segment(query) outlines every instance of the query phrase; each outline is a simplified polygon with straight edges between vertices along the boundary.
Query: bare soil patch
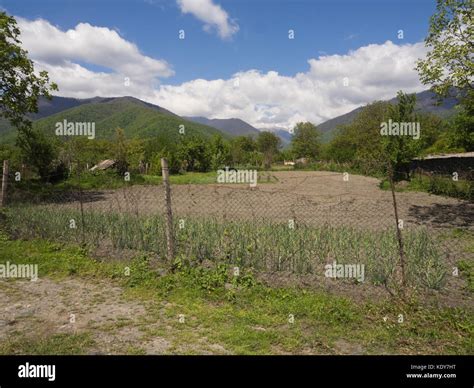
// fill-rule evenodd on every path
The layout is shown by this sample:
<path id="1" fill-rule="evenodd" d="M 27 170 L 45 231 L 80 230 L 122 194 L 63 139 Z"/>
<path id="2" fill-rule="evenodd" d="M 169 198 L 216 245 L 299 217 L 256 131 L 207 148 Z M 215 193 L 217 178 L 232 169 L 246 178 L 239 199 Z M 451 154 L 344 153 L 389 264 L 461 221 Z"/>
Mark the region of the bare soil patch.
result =
<path id="1" fill-rule="evenodd" d="M 378 187 L 379 179 L 351 174 L 348 181 L 344 181 L 342 173 L 306 171 L 271 172 L 276 183 L 260 184 L 254 188 L 240 184 L 172 185 L 172 200 L 174 215 L 179 216 L 217 217 L 224 219 L 270 220 L 280 222 L 286 222 L 290 219 L 309 225 L 343 225 L 378 229 L 394 226 L 393 206 L 390 192 L 382 190 Z M 399 215 L 407 228 L 422 225 L 432 228 L 451 228 L 456 227 L 474 229 L 474 204 L 463 200 L 438 196 L 420 192 L 398 192 L 397 196 Z M 133 186 L 115 190 L 107 190 L 86 194 L 84 209 L 134 213 L 139 214 L 154 214 L 163 212 L 164 204 L 164 194 L 162 186 Z M 76 201 L 67 206 L 79 206 Z"/>
<path id="2" fill-rule="evenodd" d="M 57 281 L 46 278 L 41 278 L 34 282 L 21 280 L 9 281 L 0 281 L 0 342 L 17 337 L 19 335 L 33 338 L 48 337 L 57 334 L 70 334 L 91 333 L 95 344 L 93 348 L 88 349 L 88 354 L 121 354 L 134 353 L 157 354 L 186 353 L 190 348 L 173 344 L 173 334 L 159 336 L 147 334 L 144 325 L 166 328 L 170 328 L 169 323 L 163 314 L 161 321 L 151 322 L 147 319 L 147 304 L 142 301 L 129 300 L 125 297 L 121 288 L 104 281 L 91 282 L 72 278 Z M 222 353 L 223 347 L 217 344 L 209 344 L 203 341 L 202 349 L 193 345 L 197 353 Z"/>

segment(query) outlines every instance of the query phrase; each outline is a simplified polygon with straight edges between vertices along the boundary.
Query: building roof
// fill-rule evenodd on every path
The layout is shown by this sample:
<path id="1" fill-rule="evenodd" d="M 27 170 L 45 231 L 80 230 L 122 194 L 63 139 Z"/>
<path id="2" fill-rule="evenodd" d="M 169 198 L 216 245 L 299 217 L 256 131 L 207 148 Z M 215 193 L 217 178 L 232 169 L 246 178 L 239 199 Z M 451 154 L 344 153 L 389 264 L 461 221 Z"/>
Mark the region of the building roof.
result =
<path id="1" fill-rule="evenodd" d="M 422 157 L 414 158 L 414 160 L 422 160 L 437 159 L 458 158 L 463 158 L 474 157 L 474 152 L 466 152 L 464 153 L 443 154 L 426 155 L 428 156 Z"/>
<path id="2" fill-rule="evenodd" d="M 108 159 L 109 160 L 104 160 L 100 162 L 96 165 L 91 168 L 90 171 L 100 170 L 104 170 L 109 168 L 113 166 L 116 162 L 116 161 Z"/>

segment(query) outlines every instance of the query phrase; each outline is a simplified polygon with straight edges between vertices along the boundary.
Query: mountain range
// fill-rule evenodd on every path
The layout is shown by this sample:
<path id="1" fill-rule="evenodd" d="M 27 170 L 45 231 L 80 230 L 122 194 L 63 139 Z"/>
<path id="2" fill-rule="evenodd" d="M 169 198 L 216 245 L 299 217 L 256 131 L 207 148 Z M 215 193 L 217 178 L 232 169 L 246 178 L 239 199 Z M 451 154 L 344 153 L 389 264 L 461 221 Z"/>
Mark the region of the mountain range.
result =
<path id="1" fill-rule="evenodd" d="M 415 111 L 435 114 L 444 118 L 447 118 L 455 112 L 454 108 L 459 102 L 458 98 L 450 97 L 446 98 L 439 103 L 436 94 L 431 91 L 427 90 L 416 94 L 416 100 Z M 336 132 L 337 127 L 343 125 L 350 124 L 364 107 L 363 105 L 347 113 L 326 121 L 318 125 L 318 129 L 322 132 L 322 142 L 328 142 L 333 138 Z M 397 98 L 395 97 L 388 101 L 393 104 L 397 104 Z"/>
<path id="2" fill-rule="evenodd" d="M 282 145 L 286 146 L 290 143 L 292 135 L 284 128 L 257 129 L 239 118 L 221 119 L 209 119 L 201 116 L 181 117 L 159 106 L 148 103 L 132 97 L 113 97 L 109 98 L 99 97 L 84 99 L 54 96 L 51 100 L 44 98 L 39 99 L 38 112 L 29 116 L 34 123 L 35 127 L 48 133 L 54 134 L 55 123 L 65 120 L 69 122 L 95 122 L 97 138 L 112 138 L 116 127 L 124 128 L 125 135 L 129 138 L 148 138 L 158 136 L 164 136 L 172 141 L 177 140 L 180 128 L 184 128 L 186 134 L 192 134 L 208 138 L 216 134 L 220 134 L 225 138 L 231 138 L 237 136 L 255 136 L 263 130 L 275 133 L 282 141 Z M 457 98 L 448 98 L 437 104 L 436 95 L 430 91 L 424 91 L 417 94 L 416 110 L 433 113 L 443 117 L 447 117 L 454 113 L 454 108 L 458 103 Z M 349 124 L 364 107 L 359 107 L 347 113 L 331 119 L 318 125 L 318 129 L 323 133 L 322 140 L 327 143 L 335 134 L 339 125 Z M 17 133 L 5 119 L 0 119 L 0 142 L 13 142 Z M 396 97 L 388 101 L 396 104 Z"/>
<path id="3" fill-rule="evenodd" d="M 97 139 L 112 139 L 117 127 L 123 128 L 126 138 L 147 138 L 162 136 L 171 141 L 176 141 L 180 135 L 180 130 L 184 129 L 184 133 L 209 138 L 215 134 L 220 134 L 226 138 L 230 138 L 228 134 L 222 132 L 215 128 L 186 120 L 175 114 L 161 107 L 147 103 L 132 97 L 103 98 L 99 97 L 88 99 L 77 99 L 54 96 L 50 101 L 42 97 L 39 102 L 39 112 L 30 116 L 34 127 L 52 135 L 58 122 L 95 122 L 95 133 Z M 7 121 L 3 119 L 0 123 L 0 140 L 4 142 L 11 142 L 15 139 L 16 131 L 9 125 Z"/>
<path id="4" fill-rule="evenodd" d="M 232 136 L 249 136 L 247 135 L 255 136 L 259 134 L 259 130 L 242 120 L 237 118 L 223 119 L 210 119 L 203 117 L 197 116 L 193 117 L 189 117 L 183 116 L 183 118 L 187 120 L 205 125 L 216 128 Z"/>

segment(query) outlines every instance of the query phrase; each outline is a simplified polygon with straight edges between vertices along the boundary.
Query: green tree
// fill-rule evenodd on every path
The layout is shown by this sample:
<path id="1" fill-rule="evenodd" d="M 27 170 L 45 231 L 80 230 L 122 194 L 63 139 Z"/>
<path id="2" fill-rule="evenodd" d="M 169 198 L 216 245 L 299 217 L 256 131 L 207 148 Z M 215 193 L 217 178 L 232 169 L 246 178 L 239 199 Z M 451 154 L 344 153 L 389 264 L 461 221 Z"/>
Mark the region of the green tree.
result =
<path id="1" fill-rule="evenodd" d="M 115 134 L 114 159 L 116 163 L 115 167 L 119 175 L 122 176 L 129 170 L 129 163 L 128 159 L 129 155 L 127 144 L 123 128 L 116 128 Z"/>
<path id="2" fill-rule="evenodd" d="M 255 151 L 257 147 L 254 139 L 250 136 L 238 136 L 233 138 L 230 143 L 232 164 L 239 165 L 251 163 L 251 154 Z"/>
<path id="3" fill-rule="evenodd" d="M 212 138 L 210 144 L 211 169 L 216 170 L 229 164 L 231 159 L 230 152 L 229 144 L 225 141 L 221 135 L 215 134 Z"/>
<path id="4" fill-rule="evenodd" d="M 291 141 L 291 148 L 293 155 L 297 158 L 306 157 L 304 158 L 315 159 L 319 156 L 321 148 L 320 138 L 320 134 L 316 126 L 309 122 L 301 122 L 296 124 L 294 128 L 294 134 Z"/>
<path id="5" fill-rule="evenodd" d="M 469 109 L 464 108 L 466 107 L 461 107 L 459 112 L 454 118 L 453 127 L 450 133 L 450 146 L 454 148 L 461 148 L 465 151 L 469 152 L 474 150 L 474 114 L 469 113 Z"/>
<path id="6" fill-rule="evenodd" d="M 10 144 L 0 144 L 0 161 L 7 160 L 11 161 L 10 162 L 10 168 L 20 169 L 21 165 L 21 157 L 20 150 L 16 147 Z"/>
<path id="7" fill-rule="evenodd" d="M 25 159 L 36 168 L 39 175 L 44 179 L 51 175 L 54 161 L 57 156 L 57 151 L 52 143 L 42 134 L 32 129 L 31 123 L 26 114 L 38 112 L 38 98 L 42 96 L 51 97 L 50 91 L 57 90 L 56 84 L 50 83 L 47 72 L 43 71 L 35 75 L 33 62 L 29 59 L 25 50 L 21 48 L 21 42 L 19 38 L 20 32 L 15 19 L 4 12 L 0 12 L 0 117 L 6 118 L 19 132 L 18 144 L 23 151 Z"/>
<path id="8" fill-rule="evenodd" d="M 395 135 L 393 136 L 387 136 L 383 138 L 384 152 L 385 156 L 381 161 L 387 168 L 388 172 L 394 180 L 399 180 L 407 177 L 407 166 L 411 159 L 416 155 L 419 150 L 418 146 L 420 139 L 415 139 L 411 136 Z M 402 123 L 413 123 L 419 122 L 419 117 L 415 114 L 416 94 L 406 94 L 400 91 L 397 93 L 398 104 L 390 106 L 389 113 L 389 117 L 393 122 Z"/>
<path id="9" fill-rule="evenodd" d="M 472 0 L 437 0 L 437 11 L 431 18 L 430 22 L 429 33 L 425 40 L 425 45 L 429 50 L 425 59 L 417 62 L 416 68 L 419 72 L 421 83 L 433 85 L 433 89 L 441 96 L 446 96 L 453 86 L 466 91 L 472 98 L 474 74 L 474 32 Z"/>
<path id="10" fill-rule="evenodd" d="M 279 162 L 288 161 L 293 159 L 293 154 L 292 150 L 288 147 L 284 148 L 280 151 L 276 160 Z"/>
<path id="11" fill-rule="evenodd" d="M 330 160 L 341 163 L 346 163 L 354 161 L 357 150 L 357 143 L 352 136 L 350 126 L 340 126 L 337 133 L 329 144 L 328 143 L 324 150 L 323 156 L 325 160 Z"/>
<path id="12" fill-rule="evenodd" d="M 45 96 L 50 97 L 50 90 L 57 90 L 56 84 L 52 83 L 50 84 L 48 75 L 46 71 L 41 71 L 37 76 L 34 72 L 34 67 L 33 63 L 27 56 L 27 51 L 21 48 L 21 42 L 19 39 L 20 32 L 15 19 L 4 12 L 0 12 L 0 105 L 1 103 L 0 115 L 8 119 L 17 129 L 29 128 L 31 123 L 26 116 L 29 113 L 33 113 L 38 111 L 38 100 L 39 96 Z"/>
<path id="13" fill-rule="evenodd" d="M 429 50 L 426 59 L 417 61 L 417 67 L 422 83 L 432 85 L 433 89 L 441 98 L 451 94 L 453 90 L 457 90 L 461 101 L 461 105 L 449 131 L 441 140 L 438 146 L 445 149 L 470 151 L 474 150 L 474 31 L 472 0 L 437 0 L 437 12 L 431 17 L 429 33 L 425 40 L 425 44 Z"/>
<path id="14" fill-rule="evenodd" d="M 22 156 L 27 159 L 27 164 L 33 165 L 38 174 L 43 181 L 47 182 L 58 178 L 58 172 L 64 177 L 64 168 L 63 163 L 58 163 L 59 149 L 44 133 L 33 129 L 29 129 L 27 130 L 21 130 L 18 135 L 17 144 L 22 151 Z M 62 171 L 56 171 L 58 168 Z"/>
<path id="15" fill-rule="evenodd" d="M 330 160 L 341 162 L 350 162 L 352 167 L 367 175 L 379 174 L 385 171 L 381 161 L 385 156 L 380 133 L 380 127 L 381 123 L 387 121 L 390 105 L 388 102 L 377 101 L 364 107 L 350 124 L 341 126 L 337 134 L 327 147 L 325 157 Z"/>
<path id="16" fill-rule="evenodd" d="M 131 169 L 136 170 L 139 168 L 140 164 L 145 162 L 145 154 L 144 141 L 141 139 L 130 139 L 127 143 L 128 157 L 128 161 L 130 165 Z"/>
<path id="17" fill-rule="evenodd" d="M 280 138 L 271 132 L 264 131 L 259 133 L 256 140 L 258 149 L 263 155 L 263 162 L 266 169 L 270 168 L 274 158 L 278 154 L 281 143 Z"/>
<path id="18" fill-rule="evenodd" d="M 177 158 L 182 161 L 183 169 L 187 171 L 195 171 L 204 172 L 209 171 L 211 162 L 210 159 L 210 153 L 209 148 L 203 139 L 197 136 L 193 136 L 184 140 L 179 144 L 177 152 Z"/>
<path id="19" fill-rule="evenodd" d="M 84 137 L 72 137 L 62 143 L 59 158 L 68 165 L 71 163 L 77 163 L 81 166 L 85 167 L 89 166 L 89 168 L 101 161 L 108 158 L 113 159 L 114 157 L 113 153 L 114 145 L 111 141 L 103 139 L 97 139 L 91 140 Z"/>

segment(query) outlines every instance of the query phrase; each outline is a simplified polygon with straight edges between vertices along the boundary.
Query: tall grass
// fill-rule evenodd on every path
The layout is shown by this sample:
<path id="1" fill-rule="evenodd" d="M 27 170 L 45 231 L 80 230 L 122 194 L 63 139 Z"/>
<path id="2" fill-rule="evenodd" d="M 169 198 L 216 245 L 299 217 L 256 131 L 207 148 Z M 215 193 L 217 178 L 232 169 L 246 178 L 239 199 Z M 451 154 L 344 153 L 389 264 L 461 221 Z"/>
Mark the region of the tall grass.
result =
<path id="1" fill-rule="evenodd" d="M 452 177 L 435 175 L 429 176 L 419 174 L 415 174 L 405 187 L 396 186 L 396 191 L 421 191 L 433 194 L 473 201 L 474 199 L 474 181 L 470 180 L 462 180 L 454 181 Z M 387 190 L 391 189 L 388 179 L 383 179 L 378 186 L 382 189 Z"/>
<path id="2" fill-rule="evenodd" d="M 186 218 L 184 225 L 176 221 L 175 228 L 177 255 L 182 256 L 196 265 L 205 260 L 236 265 L 262 271 L 287 271 L 299 274 L 322 273 L 325 264 L 335 261 L 339 264 L 365 264 L 366 279 L 376 284 L 387 284 L 395 270 L 398 260 L 398 246 L 394 230 L 389 229 L 377 231 L 337 226 L 305 227 L 289 228 L 287 224 L 270 222 L 228 221 L 224 222 L 211 218 Z M 153 252 L 163 258 L 166 254 L 165 222 L 161 215 L 141 216 L 125 213 L 85 212 L 84 217 L 84 228 L 82 228 L 81 216 L 78 210 L 49 206 L 30 206 L 9 208 L 7 220 L 10 231 L 16 237 L 36 237 L 62 241 L 83 242 L 94 247 L 106 244 L 114 248 Z M 441 252 L 433 239 L 425 229 L 404 230 L 404 242 L 408 268 L 408 279 L 410 283 L 419 286 L 438 289 L 444 284 L 446 269 Z M 75 222 L 76 228 L 70 228 L 71 220 Z"/>

